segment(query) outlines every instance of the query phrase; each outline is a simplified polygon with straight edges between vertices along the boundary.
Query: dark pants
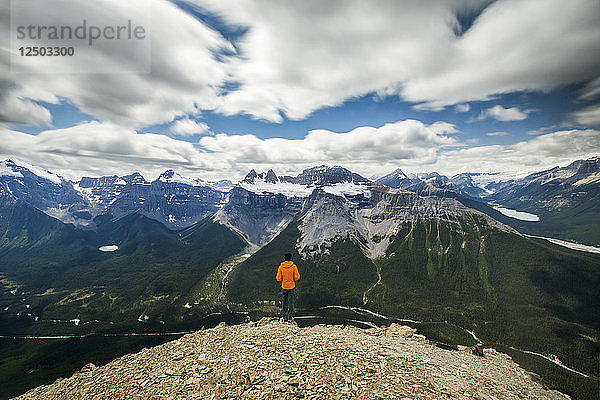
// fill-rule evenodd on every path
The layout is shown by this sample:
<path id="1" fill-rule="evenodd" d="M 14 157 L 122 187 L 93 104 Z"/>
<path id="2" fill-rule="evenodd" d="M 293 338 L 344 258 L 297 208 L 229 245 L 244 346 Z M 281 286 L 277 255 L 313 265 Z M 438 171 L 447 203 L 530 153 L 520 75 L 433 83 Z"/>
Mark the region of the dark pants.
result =
<path id="1" fill-rule="evenodd" d="M 293 316 L 294 308 L 294 289 L 282 289 L 282 307 L 281 316 L 286 320 L 291 320 Z"/>

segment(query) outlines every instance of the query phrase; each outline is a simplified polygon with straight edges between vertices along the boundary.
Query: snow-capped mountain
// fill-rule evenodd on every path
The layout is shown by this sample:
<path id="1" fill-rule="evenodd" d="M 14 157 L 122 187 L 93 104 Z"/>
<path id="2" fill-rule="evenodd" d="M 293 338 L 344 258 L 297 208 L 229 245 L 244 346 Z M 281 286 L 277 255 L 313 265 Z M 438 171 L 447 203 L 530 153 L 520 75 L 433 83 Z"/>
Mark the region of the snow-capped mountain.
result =
<path id="1" fill-rule="evenodd" d="M 562 208 L 575 206 L 591 194 L 596 193 L 600 182 L 600 157 L 583 160 L 578 160 L 565 167 L 557 167 L 531 174 L 521 179 L 491 184 L 489 186 L 494 192 L 487 197 L 492 200 L 508 205 L 531 209 L 557 210 Z"/>
<path id="2" fill-rule="evenodd" d="M 258 173 L 253 170 L 230 192 L 222 209 L 216 214 L 215 219 L 243 235 L 250 242 L 260 246 L 267 243 L 281 232 L 293 221 L 299 221 L 298 229 L 303 233 L 297 244 L 298 250 L 306 255 L 327 250 L 327 246 L 340 238 L 349 237 L 356 242 L 368 257 L 377 257 L 382 255 L 403 224 L 418 219 L 451 219 L 469 214 L 484 215 L 478 211 L 468 208 L 454 198 L 431 196 L 424 197 L 407 190 L 391 188 L 368 180 L 341 167 L 328 167 L 322 166 L 305 170 L 296 177 L 279 177 L 271 170 L 265 173 Z M 442 179 L 439 175 L 433 174 L 425 179 Z M 503 225 L 483 216 L 498 226 Z"/>
<path id="3" fill-rule="evenodd" d="M 420 194 L 432 193 L 440 189 L 450 190 L 475 199 L 480 199 L 505 203 L 520 203 L 529 207 L 536 205 L 545 208 L 559 208 L 576 203 L 576 198 L 581 196 L 588 186 L 600 183 L 600 158 L 596 157 L 586 160 L 578 160 L 565 167 L 555 167 L 551 169 L 534 173 L 520 179 L 508 180 L 502 180 L 498 173 L 462 173 L 448 177 L 435 172 L 431 173 L 405 174 L 400 168 L 376 180 L 376 182 L 390 187 L 407 189 Z M 567 194 L 563 191 L 585 187 L 574 196 L 571 192 Z"/>
<path id="4" fill-rule="evenodd" d="M 400 168 L 389 174 L 377 179 L 376 182 L 395 188 L 401 188 L 413 191 L 420 194 L 431 194 L 443 190 L 450 190 L 475 199 L 483 198 L 493 192 L 490 188 L 499 181 L 499 175 L 496 173 L 462 173 L 449 177 L 436 172 L 428 173 L 406 174 Z"/>
<path id="5" fill-rule="evenodd" d="M 450 225 L 460 232 L 460 224 L 453 222 L 465 217 L 485 221 L 484 223 L 505 230 L 511 229 L 484 214 L 468 207 L 455 198 L 431 196 L 421 196 L 409 191 L 396 189 L 371 182 L 368 186 L 369 196 L 363 193 L 351 195 L 333 195 L 317 188 L 304 204 L 302 212 L 298 217 L 300 222 L 298 228 L 302 234 L 296 246 L 301 254 L 319 254 L 327 249 L 328 245 L 340 239 L 348 238 L 360 247 L 364 254 L 371 258 L 376 258 L 384 255 L 389 245 L 406 225 L 418 221 L 433 221 L 438 224 L 442 223 Z"/>
<path id="6" fill-rule="evenodd" d="M 393 188 L 400 188 L 412 191 L 419 194 L 424 195 L 433 194 L 442 190 L 452 190 L 464 194 L 470 193 L 469 189 L 474 185 L 472 181 L 466 180 L 465 177 L 456 176 L 456 180 L 440 174 L 436 172 L 412 174 L 405 174 L 400 168 L 376 180 L 376 182 Z"/>
<path id="7" fill-rule="evenodd" d="M 167 170 L 153 181 L 148 181 L 139 173 L 123 176 L 84 177 L 75 183 L 49 172 L 23 163 L 17 164 L 9 159 L 0 164 L 0 194 L 12 196 L 29 204 L 49 215 L 67 223 L 71 223 L 80 227 L 94 227 L 93 217 L 107 213 L 117 218 L 136 212 L 161 222 L 171 229 L 185 228 L 215 213 L 219 207 L 231 183 L 227 181 L 220 181 L 213 183 L 184 177 L 172 170 Z"/>
<path id="8" fill-rule="evenodd" d="M 216 211 L 224 197 L 223 191 L 216 189 L 202 181 L 183 177 L 172 170 L 167 170 L 155 180 L 150 182 L 138 173 L 120 177 L 83 178 L 75 186 L 87 201 L 89 205 L 90 214 L 94 216 L 109 213 L 117 218 L 136 212 L 164 223 L 167 227 L 174 229 L 187 227 L 207 217 Z"/>
<path id="9" fill-rule="evenodd" d="M 449 213 L 472 213 L 474 208 L 528 233 L 562 237 L 556 229 L 558 217 L 563 228 L 573 221 L 578 235 L 563 238 L 592 244 L 598 241 L 578 229 L 597 220 L 597 208 L 600 184 L 600 160 L 596 159 L 577 161 L 566 167 L 559 167 L 533 174 L 520 180 L 497 182 L 494 174 L 464 173 L 449 177 L 437 173 L 407 174 L 399 169 L 373 182 L 340 166 L 320 166 L 307 169 L 296 176 L 279 176 L 272 170 L 261 173 L 252 170 L 238 183 L 233 185 L 228 181 L 211 182 L 185 177 L 170 169 L 151 182 L 138 173 L 122 176 L 85 177 L 74 183 L 48 171 L 9 160 L 0 163 L 0 195 L 22 200 L 56 219 L 81 227 L 94 228 L 94 218 L 108 213 L 113 219 L 136 213 L 161 222 L 170 229 L 181 229 L 192 225 L 212 215 L 214 220 L 236 231 L 254 245 L 265 245 L 293 221 L 301 221 L 299 228 L 304 234 L 299 246 L 303 249 L 315 248 L 317 237 L 325 243 L 336 235 L 348 235 L 358 238 L 367 254 L 380 254 L 388 238 L 393 236 L 399 221 L 408 221 L 411 217 L 442 218 Z M 494 215 L 485 204 L 473 200 L 486 202 L 540 215 L 540 221 L 530 226 Z M 555 214 L 557 209 L 570 215 Z M 331 214 L 325 218 L 324 209 Z"/>
<path id="10" fill-rule="evenodd" d="M 368 180 L 339 166 L 333 167 L 320 166 L 305 170 L 296 177 L 286 176 L 278 177 L 273 170 L 261 174 L 251 170 L 243 180 L 230 191 L 224 205 L 215 216 L 215 219 L 242 234 L 249 242 L 260 245 L 265 244 L 285 228 L 295 218 L 302 209 L 307 198 L 317 191 L 343 197 L 348 196 L 370 196 L 368 185 Z"/>
<path id="11" fill-rule="evenodd" d="M 47 214 L 64 222 L 85 225 L 89 218 L 84 208 L 85 198 L 74 187 L 72 183 L 49 171 L 21 162 L 17 163 L 11 160 L 0 161 L 0 197 L 9 197 L 22 200 Z"/>
<path id="12" fill-rule="evenodd" d="M 413 191 L 424 196 L 432 195 L 457 194 L 476 200 L 475 206 L 486 203 L 502 210 L 508 218 L 500 217 L 502 221 L 509 224 L 524 233 L 561 238 L 567 240 L 596 245 L 600 243 L 600 232 L 597 228 L 600 224 L 600 158 L 597 157 L 585 160 L 578 160 L 564 167 L 556 167 L 531 174 L 521 179 L 503 180 L 499 173 L 462 173 L 448 178 L 437 173 L 409 175 L 398 170 L 377 180 L 380 183 Z M 527 216 L 522 221 L 517 215 Z"/>
<path id="13" fill-rule="evenodd" d="M 405 173 L 399 168 L 394 171 L 377 179 L 376 178 L 376 182 L 394 188 L 401 188 L 406 189 L 417 183 L 421 181 L 416 175 Z"/>
<path id="14" fill-rule="evenodd" d="M 497 174 L 466 173 L 462 173 L 450 177 L 444 187 L 449 189 L 475 199 L 484 197 L 493 192 L 486 187 L 497 179 Z"/>

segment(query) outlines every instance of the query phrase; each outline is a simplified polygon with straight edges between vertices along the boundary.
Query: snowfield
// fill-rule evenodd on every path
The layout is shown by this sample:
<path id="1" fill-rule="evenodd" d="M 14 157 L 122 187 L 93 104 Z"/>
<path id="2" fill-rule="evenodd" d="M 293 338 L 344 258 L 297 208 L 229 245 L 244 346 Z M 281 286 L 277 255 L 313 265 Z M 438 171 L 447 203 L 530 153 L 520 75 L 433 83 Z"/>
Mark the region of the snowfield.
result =
<path id="1" fill-rule="evenodd" d="M 243 182 L 238 185 L 246 190 L 260 195 L 265 194 L 281 194 L 289 198 L 296 197 L 308 197 L 312 192 L 315 186 L 307 186 L 286 182 L 271 183 L 260 179 L 255 179 L 254 183 Z"/>
<path id="2" fill-rule="evenodd" d="M 345 182 L 341 183 L 337 183 L 333 185 L 323 186 L 322 189 L 327 193 L 335 195 L 342 197 L 346 195 L 351 196 L 359 195 L 361 194 L 368 198 L 371 196 L 371 193 L 366 186 L 357 184 L 352 182 Z"/>

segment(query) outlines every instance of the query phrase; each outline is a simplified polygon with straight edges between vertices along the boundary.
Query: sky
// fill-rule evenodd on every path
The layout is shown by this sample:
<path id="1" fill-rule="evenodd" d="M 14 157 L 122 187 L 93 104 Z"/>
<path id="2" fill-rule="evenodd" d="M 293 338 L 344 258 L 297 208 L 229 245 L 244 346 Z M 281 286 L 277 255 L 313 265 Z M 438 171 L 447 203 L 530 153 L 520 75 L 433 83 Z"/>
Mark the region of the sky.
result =
<path id="1" fill-rule="evenodd" d="M 358 0 L 304 0 L 300 2 L 257 0 L 147 0 L 78 2 L 74 0 L 46 0 L 14 9 L 17 0 L 0 4 L 0 44 L 0 159 L 22 160 L 70 178 L 141 172 L 148 180 L 171 168 L 186 176 L 208 179 L 241 179 L 251 168 L 261 172 L 271 168 L 280 174 L 295 174 L 313 165 L 341 165 L 367 177 L 383 175 L 397 168 L 413 173 L 437 171 L 449 175 L 464 172 L 497 172 L 508 178 L 600 155 L 600 3 L 596 0 L 443 0 L 380 0 L 374 3 Z M 66 26 L 84 19 L 102 26 L 130 21 L 144 27 L 144 41 L 107 41 L 76 47 L 76 57 L 24 57 L 19 54 L 16 28 L 21 22 Z M 55 46 L 60 42 L 46 37 L 28 38 L 30 46 Z"/>

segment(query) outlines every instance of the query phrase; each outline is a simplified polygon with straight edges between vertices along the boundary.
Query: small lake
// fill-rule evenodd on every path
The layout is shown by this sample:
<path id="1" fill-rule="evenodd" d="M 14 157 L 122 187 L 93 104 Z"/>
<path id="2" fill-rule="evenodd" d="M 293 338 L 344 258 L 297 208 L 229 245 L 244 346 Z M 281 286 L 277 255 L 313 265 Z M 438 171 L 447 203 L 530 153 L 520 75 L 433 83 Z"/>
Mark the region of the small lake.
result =
<path id="1" fill-rule="evenodd" d="M 517 219 L 522 221 L 537 222 L 541 220 L 538 215 L 522 211 L 519 211 L 501 206 L 493 206 L 493 208 L 501 213 L 506 216 Z"/>

